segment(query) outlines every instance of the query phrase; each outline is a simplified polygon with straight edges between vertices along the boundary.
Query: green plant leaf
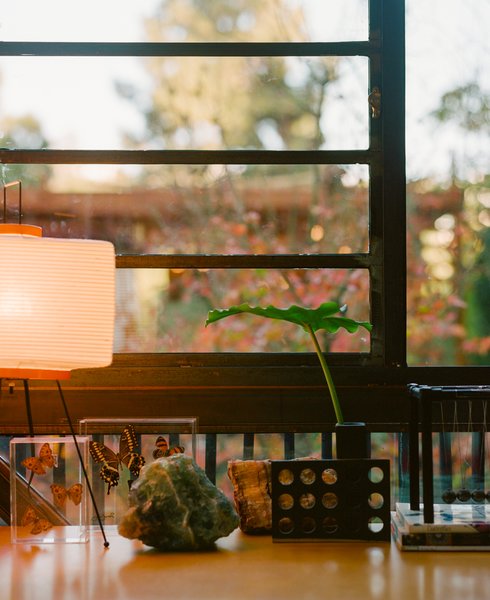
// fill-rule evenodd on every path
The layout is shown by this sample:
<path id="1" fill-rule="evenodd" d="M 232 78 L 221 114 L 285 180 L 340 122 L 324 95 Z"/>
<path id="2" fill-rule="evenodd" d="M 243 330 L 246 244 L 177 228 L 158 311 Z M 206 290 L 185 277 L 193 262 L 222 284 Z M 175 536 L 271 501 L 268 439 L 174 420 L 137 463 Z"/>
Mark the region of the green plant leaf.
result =
<path id="1" fill-rule="evenodd" d="M 239 314 L 247 313 L 278 320 L 287 321 L 301 326 L 308 334 L 312 341 L 325 377 L 338 423 L 344 422 L 341 408 L 332 376 L 314 332 L 323 329 L 330 333 L 336 333 L 340 328 L 344 328 L 350 333 L 356 332 L 360 327 L 364 327 L 367 331 L 372 331 L 372 325 L 368 322 L 357 321 L 344 316 L 332 316 L 342 312 L 345 309 L 335 302 L 325 302 L 315 309 L 311 309 L 293 305 L 286 309 L 280 309 L 271 305 L 267 307 L 253 307 L 246 303 L 224 309 L 216 309 L 209 311 L 206 326 L 227 317 Z"/>
<path id="2" fill-rule="evenodd" d="M 343 316 L 333 316 L 342 311 L 342 307 L 337 302 L 328 302 L 321 304 L 317 309 L 311 309 L 293 305 L 286 309 L 279 309 L 272 305 L 265 307 L 253 307 L 246 303 L 224 309 L 214 309 L 209 312 L 206 322 L 206 326 L 209 324 L 230 316 L 244 313 L 248 313 L 268 318 L 285 321 L 301 325 L 306 332 L 308 325 L 314 332 L 323 329 L 330 333 L 336 333 L 340 328 L 344 328 L 350 333 L 356 332 L 360 327 L 364 327 L 368 331 L 372 331 L 372 326 L 369 322 L 359 321 Z"/>

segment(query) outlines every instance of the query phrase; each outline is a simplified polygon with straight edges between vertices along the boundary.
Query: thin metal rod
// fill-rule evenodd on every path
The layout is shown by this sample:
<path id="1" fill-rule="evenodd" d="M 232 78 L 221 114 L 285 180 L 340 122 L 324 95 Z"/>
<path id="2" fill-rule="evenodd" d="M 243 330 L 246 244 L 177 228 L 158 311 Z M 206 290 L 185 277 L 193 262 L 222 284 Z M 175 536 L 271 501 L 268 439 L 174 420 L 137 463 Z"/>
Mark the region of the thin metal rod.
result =
<path id="1" fill-rule="evenodd" d="M 30 397 L 29 380 L 24 378 L 23 383 L 25 395 L 25 401 L 27 417 L 29 433 L 30 438 L 33 439 L 34 437 L 34 430 Z M 29 497 L 31 494 L 31 485 L 35 471 L 31 471 L 28 483 L 28 491 Z M 31 456 L 35 456 L 35 444 L 31 442 Z"/>
<path id="2" fill-rule="evenodd" d="M 55 380 L 57 385 L 64 410 L 75 445 L 82 469 L 96 515 L 98 523 L 104 539 L 104 547 L 109 547 L 109 543 L 106 537 L 104 529 L 92 488 L 90 484 L 88 476 L 81 452 L 78 443 L 71 418 L 69 414 L 62 389 L 59 381 Z"/>
<path id="3" fill-rule="evenodd" d="M 3 189 L 3 222 L 6 223 L 7 221 L 7 188 L 12 187 L 15 185 L 19 185 L 18 209 L 18 223 L 21 224 L 22 220 L 22 185 L 20 180 L 17 180 L 4 184 Z"/>
<path id="4" fill-rule="evenodd" d="M 34 430 L 32 414 L 30 398 L 29 384 L 27 379 L 24 379 L 23 381 L 25 396 L 25 401 L 27 417 L 29 432 L 30 437 L 34 437 Z"/>
<path id="5" fill-rule="evenodd" d="M 410 510 L 420 510 L 420 468 L 419 445 L 419 399 L 412 395 L 410 398 L 410 416 L 409 439 L 409 468 Z"/>

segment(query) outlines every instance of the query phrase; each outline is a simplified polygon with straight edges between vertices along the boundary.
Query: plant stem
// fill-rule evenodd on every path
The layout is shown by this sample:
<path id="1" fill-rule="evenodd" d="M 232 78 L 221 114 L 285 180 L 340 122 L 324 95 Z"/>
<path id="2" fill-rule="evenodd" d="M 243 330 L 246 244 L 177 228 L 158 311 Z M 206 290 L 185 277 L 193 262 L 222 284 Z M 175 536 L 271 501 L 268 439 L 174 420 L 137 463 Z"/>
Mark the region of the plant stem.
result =
<path id="1" fill-rule="evenodd" d="M 312 327 L 308 324 L 304 324 L 306 331 L 310 334 L 319 360 L 327 383 L 336 417 L 338 423 L 343 423 L 344 421 L 335 386 L 331 373 Z"/>

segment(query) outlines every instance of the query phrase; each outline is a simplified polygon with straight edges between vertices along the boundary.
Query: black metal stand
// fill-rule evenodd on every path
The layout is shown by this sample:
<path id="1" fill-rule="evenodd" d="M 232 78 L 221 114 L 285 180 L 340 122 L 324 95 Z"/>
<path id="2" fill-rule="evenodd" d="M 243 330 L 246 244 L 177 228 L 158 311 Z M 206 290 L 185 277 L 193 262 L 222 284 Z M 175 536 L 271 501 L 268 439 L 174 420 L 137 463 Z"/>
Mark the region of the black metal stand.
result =
<path id="1" fill-rule="evenodd" d="M 472 401 L 476 399 L 486 401 L 490 400 L 490 386 L 431 386 L 412 383 L 408 385 L 408 389 L 410 397 L 409 451 L 410 463 L 409 467 L 410 477 L 410 509 L 415 510 L 420 510 L 420 496 L 419 481 L 420 469 L 422 469 L 422 485 L 423 515 L 425 523 L 434 523 L 434 488 L 432 442 L 432 431 L 433 427 L 432 414 L 432 402 L 437 402 L 465 400 Z M 422 465 L 420 465 L 418 449 L 419 424 L 421 432 L 422 456 Z"/>
<path id="2" fill-rule="evenodd" d="M 84 464 L 83 459 L 78 443 L 71 418 L 64 397 L 60 382 L 56 381 L 62 403 L 69 426 L 71 434 L 73 438 L 84 476 L 91 499 L 96 515 L 97 519 L 104 541 L 104 547 L 109 548 L 109 543 L 106 537 L 104 529 L 93 491 L 89 481 L 88 475 Z"/>

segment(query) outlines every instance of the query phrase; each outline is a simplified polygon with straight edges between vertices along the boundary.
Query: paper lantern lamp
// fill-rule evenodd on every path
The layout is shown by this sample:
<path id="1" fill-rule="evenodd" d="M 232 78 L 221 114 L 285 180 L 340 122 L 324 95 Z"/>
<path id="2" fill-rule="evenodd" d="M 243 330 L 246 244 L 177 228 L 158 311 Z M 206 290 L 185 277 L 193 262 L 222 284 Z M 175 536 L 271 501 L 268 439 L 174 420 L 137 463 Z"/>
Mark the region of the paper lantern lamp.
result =
<path id="1" fill-rule="evenodd" d="M 108 241 L 52 238 L 42 237 L 42 230 L 35 225 L 0 224 L 0 329 L 1 333 L 0 354 L 0 378 L 35 379 L 68 379 L 72 369 L 102 367 L 112 363 L 115 308 L 115 254 L 113 245 Z"/>

